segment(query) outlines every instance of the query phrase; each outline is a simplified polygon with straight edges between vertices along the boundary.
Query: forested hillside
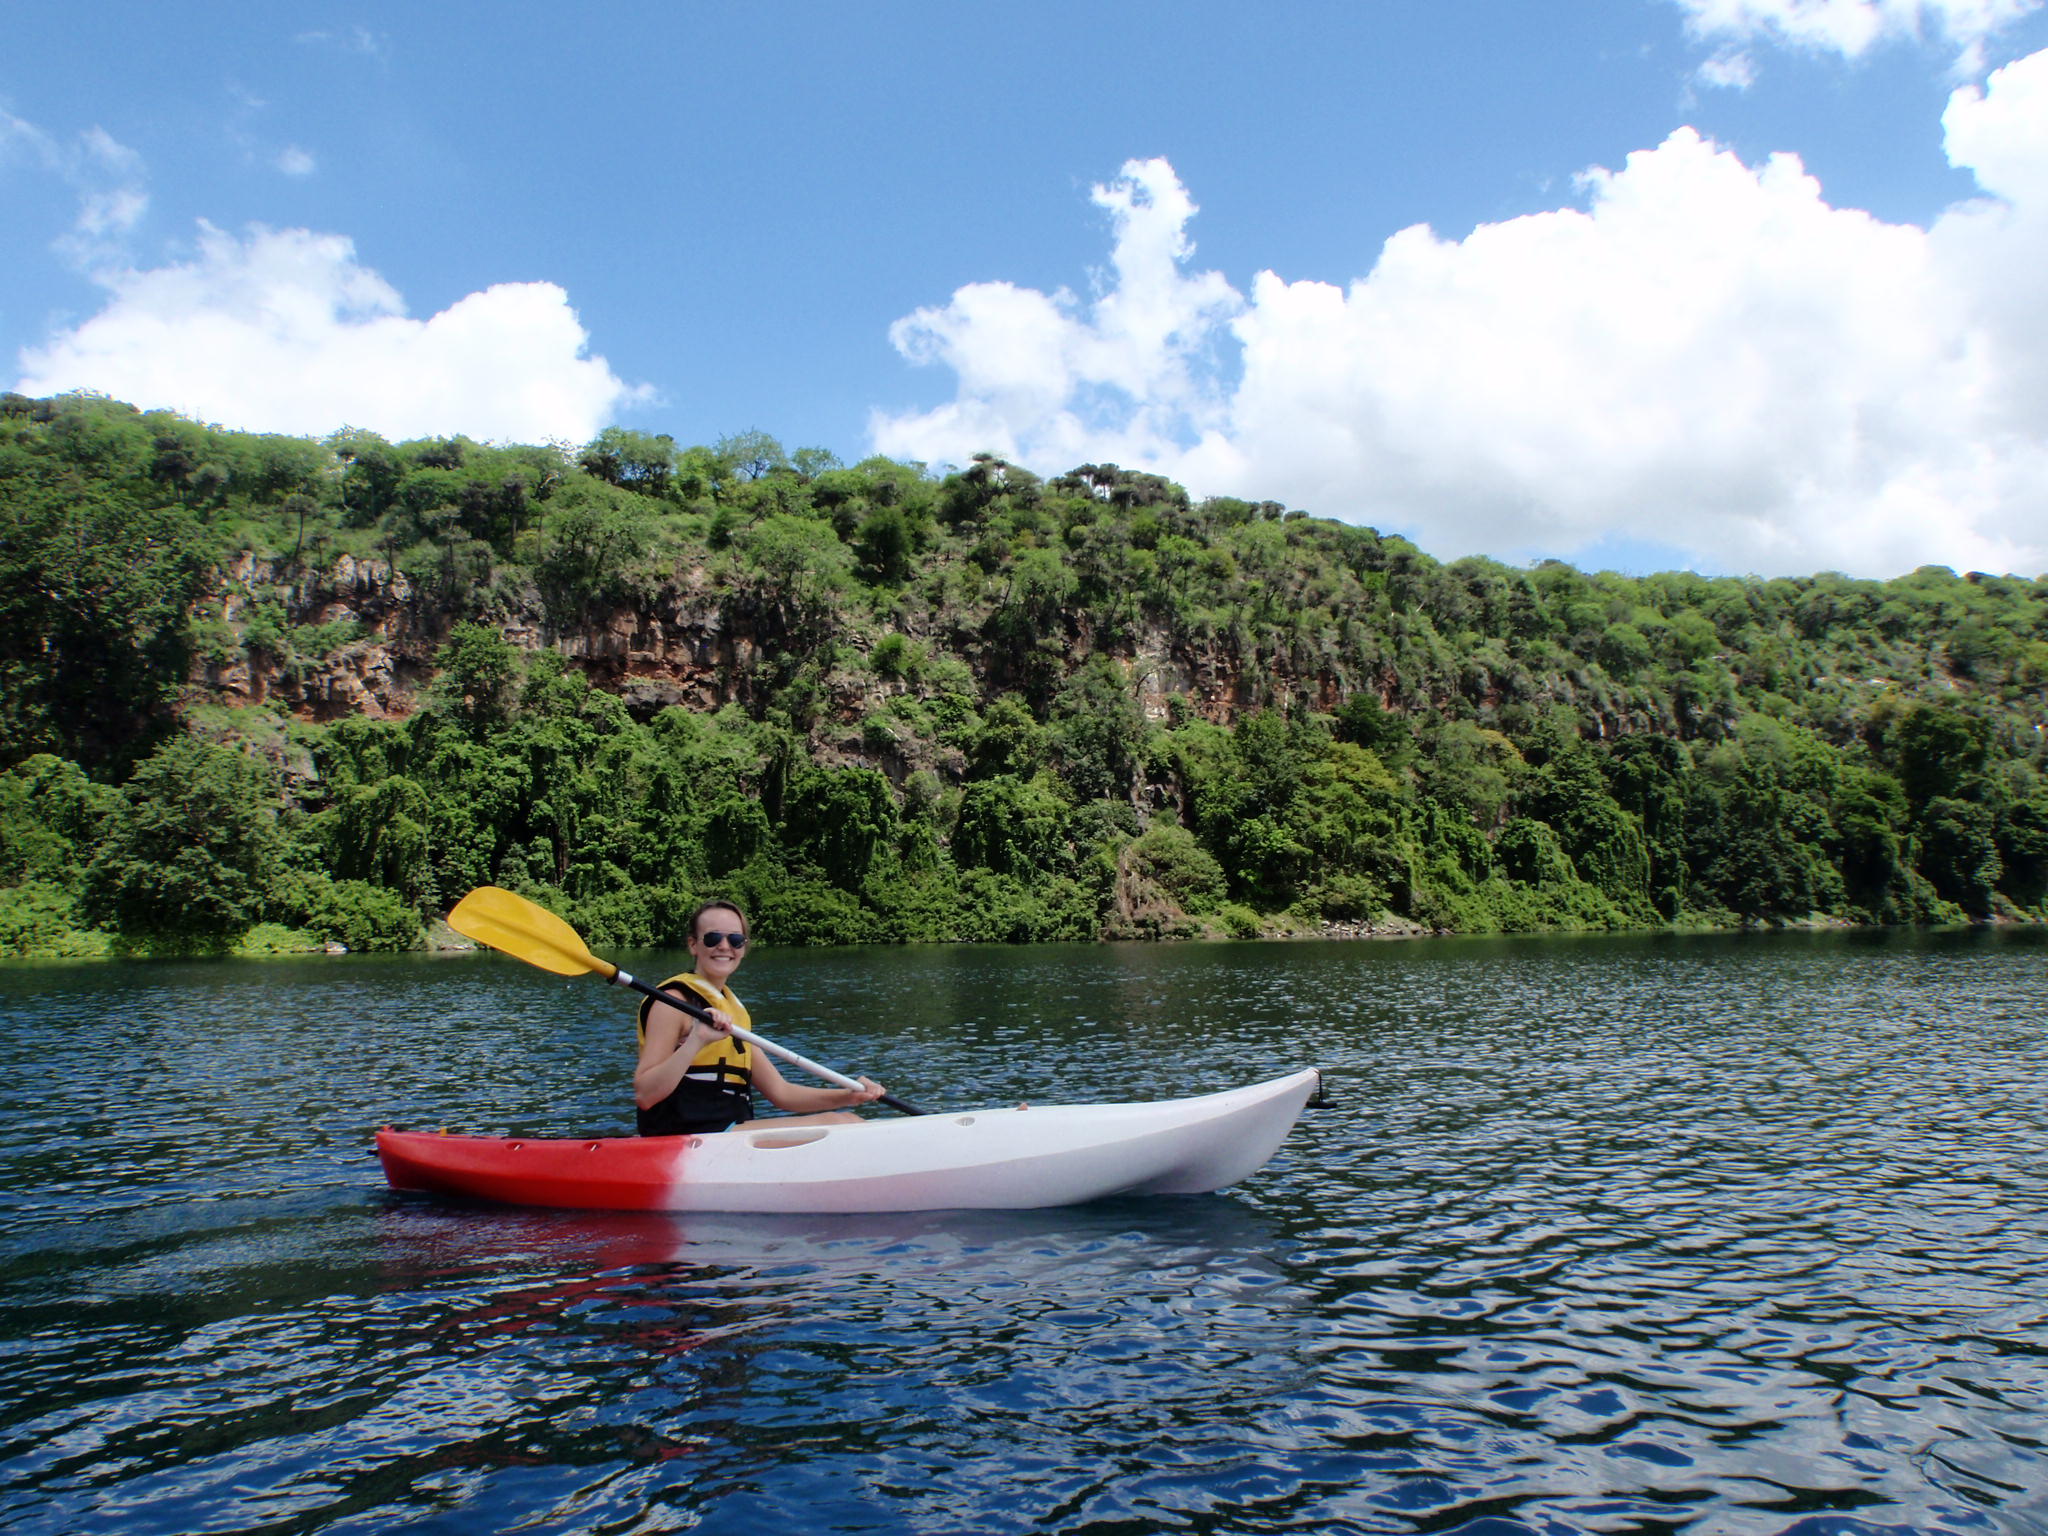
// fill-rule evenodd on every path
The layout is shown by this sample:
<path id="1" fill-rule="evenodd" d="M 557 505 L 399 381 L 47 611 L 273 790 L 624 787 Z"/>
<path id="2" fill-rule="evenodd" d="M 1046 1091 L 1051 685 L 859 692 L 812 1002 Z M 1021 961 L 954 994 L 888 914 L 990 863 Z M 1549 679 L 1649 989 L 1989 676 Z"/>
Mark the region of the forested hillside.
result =
<path id="1" fill-rule="evenodd" d="M 745 899 L 769 941 L 1007 940 L 1345 930 L 1478 932 L 1800 921 L 1931 922 L 2048 916 L 2048 581 L 1927 569 L 1891 581 L 1624 576 L 1428 557 L 1400 538 L 1097 465 L 1046 480 L 991 458 L 947 474 L 878 458 L 853 465 L 752 432 L 705 448 L 612 428 L 584 447 L 253 437 L 98 398 L 0 399 L 0 954 L 407 946 L 468 887 L 490 881 L 536 896 L 606 945 L 673 943 L 694 898 L 716 889 Z"/>

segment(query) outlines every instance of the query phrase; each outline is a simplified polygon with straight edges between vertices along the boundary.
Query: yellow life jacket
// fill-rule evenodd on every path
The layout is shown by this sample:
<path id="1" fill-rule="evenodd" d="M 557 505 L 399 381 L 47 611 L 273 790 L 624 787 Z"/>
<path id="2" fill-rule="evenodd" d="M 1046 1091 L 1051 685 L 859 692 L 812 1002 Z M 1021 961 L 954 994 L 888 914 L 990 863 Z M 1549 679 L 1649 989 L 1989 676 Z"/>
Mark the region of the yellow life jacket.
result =
<path id="1" fill-rule="evenodd" d="M 740 1123 L 752 1117 L 750 1046 L 745 1041 L 725 1035 L 696 1052 L 675 1091 L 658 1105 L 638 1113 L 640 1134 L 686 1134 L 725 1127 L 710 1122 Z M 729 990 L 722 991 L 694 973 L 682 973 L 661 983 L 663 990 L 686 990 L 719 1009 L 743 1029 L 752 1027 L 749 1012 Z M 656 999 L 644 999 L 639 1010 L 638 1033 L 644 1045 L 648 1017 Z"/>

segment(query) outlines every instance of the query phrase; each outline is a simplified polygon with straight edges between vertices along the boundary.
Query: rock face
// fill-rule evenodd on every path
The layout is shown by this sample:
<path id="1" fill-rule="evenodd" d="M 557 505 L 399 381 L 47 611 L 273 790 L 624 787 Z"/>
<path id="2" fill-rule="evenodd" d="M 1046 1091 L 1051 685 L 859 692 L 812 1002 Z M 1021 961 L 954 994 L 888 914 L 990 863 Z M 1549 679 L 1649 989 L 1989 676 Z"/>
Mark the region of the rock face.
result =
<path id="1" fill-rule="evenodd" d="M 666 585 L 647 604 L 611 611 L 556 639 L 556 648 L 580 666 L 593 684 L 619 696 L 636 716 L 646 718 L 673 704 L 694 710 L 714 710 L 734 698 L 740 679 L 750 678 L 765 655 L 757 636 L 733 629 L 724 606 L 694 571 L 682 581 Z M 541 645 L 539 633 L 507 630 L 507 636 L 519 644 Z"/>
<path id="2" fill-rule="evenodd" d="M 237 642 L 196 658 L 190 682 L 197 697 L 232 705 L 268 705 L 306 720 L 323 722 L 348 717 L 403 718 L 413 713 L 434 673 L 434 658 L 457 618 L 385 561 L 344 555 L 326 570 L 310 572 L 245 553 L 223 570 L 198 617 Z M 554 648 L 642 720 L 673 704 L 696 712 L 759 702 L 752 695 L 802 646 L 791 640 L 781 616 L 711 583 L 704 571 L 689 568 L 638 602 L 584 614 L 573 626 L 549 625 L 537 593 L 520 594 L 496 627 L 521 649 Z M 1246 670 L 1240 651 L 1223 635 L 1195 641 L 1150 624 L 1130 639 L 1130 654 L 1118 656 L 1145 716 L 1162 723 L 1180 714 L 1225 724 L 1303 685 L 1284 665 Z M 937 616 L 921 608 L 901 618 L 906 637 L 957 651 L 987 686 L 1003 687 L 1011 658 L 983 634 L 974 614 Z M 843 732 L 859 733 L 861 722 L 910 685 L 861 670 L 825 677 L 826 715 Z M 1307 688 L 1324 709 L 1335 709 L 1353 688 L 1368 686 L 1387 698 L 1388 678 L 1350 679 L 1308 659 Z M 894 763 L 887 739 L 825 741 L 820 747 L 883 765 L 894 776 L 922 764 Z M 1075 658 L 1089 651 L 1086 615 L 1071 615 L 1066 651 Z M 845 633 L 838 640 L 864 649 L 869 639 Z"/>
<path id="3" fill-rule="evenodd" d="M 1145 627 L 1137 636 L 1135 653 L 1125 664 L 1147 719 L 1168 722 L 1178 707 L 1203 720 L 1225 725 L 1271 701 L 1269 691 L 1279 684 L 1291 688 L 1300 680 L 1281 667 L 1258 679 L 1247 674 L 1239 652 L 1220 635 L 1200 642 L 1180 641 L 1157 625 Z M 1317 708 L 1333 712 L 1351 690 L 1346 679 L 1322 666 L 1306 682 Z M 1381 679 L 1359 679 L 1353 686 L 1370 686 L 1385 697 Z"/>
<path id="4" fill-rule="evenodd" d="M 361 643 L 340 648 L 315 664 L 283 664 L 265 652 L 225 666 L 204 665 L 200 681 L 223 702 L 231 704 L 271 704 L 306 720 L 329 721 L 355 715 L 373 718 L 403 718 L 415 709 L 417 682 L 409 681 L 406 660 L 388 646 L 377 643 Z"/>
<path id="5" fill-rule="evenodd" d="M 330 570 L 286 577 L 279 562 L 244 553 L 222 571 L 219 588 L 206 601 L 206 615 L 245 643 L 233 653 L 197 656 L 191 681 L 199 693 L 229 705 L 270 704 L 305 719 L 325 721 L 353 715 L 402 719 L 417 707 L 417 691 L 431 676 L 433 654 L 446 633 L 447 621 L 418 604 L 412 584 L 386 562 L 341 556 Z M 294 636 L 308 627 L 346 625 L 359 636 L 317 654 L 301 651 Z M 274 647 L 265 639 L 247 643 L 262 604 L 277 602 L 281 593 L 287 626 Z"/>
<path id="6" fill-rule="evenodd" d="M 196 657 L 190 683 L 199 696 L 227 705 L 271 705 L 306 720 L 327 721 L 354 715 L 400 719 L 413 713 L 434 673 L 434 657 L 459 616 L 441 609 L 387 562 L 343 556 L 323 572 L 287 571 L 284 562 L 244 554 L 224 569 L 200 616 L 241 643 Z M 572 630 L 549 632 L 533 599 L 497 625 L 508 642 L 528 651 L 551 645 L 643 719 L 672 704 L 695 710 L 714 710 L 743 692 L 765 656 L 761 639 L 731 626 L 725 606 L 697 573 L 689 573 L 642 604 L 591 614 Z M 346 628 L 356 637 L 323 647 L 304 644 L 307 630 Z M 274 621 L 280 604 L 285 624 Z"/>

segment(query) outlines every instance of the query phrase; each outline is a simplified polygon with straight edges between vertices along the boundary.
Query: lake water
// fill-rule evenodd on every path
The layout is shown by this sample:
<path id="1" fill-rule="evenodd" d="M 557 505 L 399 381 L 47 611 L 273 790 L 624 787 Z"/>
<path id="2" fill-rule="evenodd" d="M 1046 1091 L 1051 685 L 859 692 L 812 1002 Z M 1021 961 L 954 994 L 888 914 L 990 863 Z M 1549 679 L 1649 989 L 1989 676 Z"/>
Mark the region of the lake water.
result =
<path id="1" fill-rule="evenodd" d="M 757 952 L 736 981 L 763 1033 L 936 1107 L 1178 1096 L 1321 1064 L 1331 1086 L 1266 1170 L 1231 1192 L 1027 1213 L 801 1218 L 623 1216 L 464 1208 L 386 1192 L 369 1141 L 377 1124 L 578 1135 L 630 1128 L 631 998 L 489 956 L 0 969 L 0 1530 L 11 1532 L 1429 1532 L 2037 1532 L 2048 1530 L 2048 935 L 2018 932 Z"/>

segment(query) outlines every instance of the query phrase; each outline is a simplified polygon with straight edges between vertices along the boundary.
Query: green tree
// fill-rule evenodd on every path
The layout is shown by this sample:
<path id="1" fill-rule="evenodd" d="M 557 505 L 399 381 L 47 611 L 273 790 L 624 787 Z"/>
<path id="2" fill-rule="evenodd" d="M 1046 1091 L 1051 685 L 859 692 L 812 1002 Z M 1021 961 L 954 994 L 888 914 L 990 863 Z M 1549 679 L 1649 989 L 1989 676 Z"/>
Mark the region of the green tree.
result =
<path id="1" fill-rule="evenodd" d="M 1014 694 L 1002 694 L 988 704 L 979 721 L 964 727 L 959 738 L 967 754 L 969 777 L 1010 776 L 1028 778 L 1044 763 L 1047 732 L 1038 724 L 1025 702 Z"/>
<path id="2" fill-rule="evenodd" d="M 1307 726 L 1291 723 L 1274 713 L 1262 710 L 1242 718 L 1218 751 L 1215 741 L 1193 743 L 1198 750 L 1183 759 L 1198 834 L 1223 866 L 1233 895 L 1267 911 L 1289 906 L 1310 873 L 1316 854 L 1304 839 L 1305 820 L 1294 813 L 1323 739 Z"/>
<path id="3" fill-rule="evenodd" d="M 674 491 L 677 454 L 675 439 L 665 434 L 653 435 L 614 426 L 606 428 L 577 455 L 580 467 L 617 487 L 658 498 L 667 498 Z"/>
<path id="4" fill-rule="evenodd" d="M 1666 735 L 1634 734 L 1612 745 L 1602 765 L 1615 803 L 1633 819 L 1641 834 L 1648 863 L 1649 897 L 1657 912 L 1665 918 L 1675 918 L 1684 908 L 1687 882 L 1684 781 L 1690 767 L 1682 744 Z"/>
<path id="5" fill-rule="evenodd" d="M 187 615 L 206 583 L 211 566 L 211 542 L 180 508 L 135 501 L 129 489 L 82 476 L 77 466 L 27 443 L 0 441 L 0 728 L 0 766 L 43 752 L 117 770 L 148 750 L 170 727 L 167 708 L 191 666 Z"/>
<path id="6" fill-rule="evenodd" d="M 407 466 L 397 450 L 382 437 L 362 429 L 345 428 L 327 438 L 327 445 L 343 467 L 338 491 L 343 525 L 352 528 L 374 527 L 397 503 L 398 490 Z"/>
<path id="7" fill-rule="evenodd" d="M 789 458 L 780 441 L 768 433 L 755 428 L 719 439 L 712 452 L 732 477 L 743 483 L 756 482 L 767 478 L 777 471 L 791 468 Z"/>
<path id="8" fill-rule="evenodd" d="M 90 780 L 75 763 L 42 753 L 0 773 L 0 887 L 40 880 L 76 890 L 83 861 L 97 838 L 101 822 L 117 798 L 115 792 Z"/>
<path id="9" fill-rule="evenodd" d="M 1212 911 L 1223 899 L 1228 888 L 1223 869 L 1189 830 L 1174 821 L 1156 820 L 1132 843 L 1131 859 L 1140 872 L 1176 900 L 1185 911 L 1196 913 Z"/>
<path id="10" fill-rule="evenodd" d="M 401 952 L 420 948 L 423 936 L 419 913 L 397 892 L 365 881 L 328 879 L 325 875 L 301 873 L 285 878 L 278 901 L 300 927 L 327 941 L 340 943 L 353 952 Z"/>
<path id="11" fill-rule="evenodd" d="M 1879 922 L 1905 922 L 1921 916 L 1909 856 L 1909 815 L 1903 790 L 1892 776 L 1865 767 L 1844 775 L 1830 816 L 1835 830 L 1835 856 L 1850 904 L 1867 919 Z"/>
<path id="12" fill-rule="evenodd" d="M 1835 831 L 1822 796 L 1833 789 L 1817 771 L 1826 759 L 1808 738 L 1790 738 L 1773 722 L 1756 720 L 1742 741 L 1718 745 L 1689 784 L 1685 816 L 1688 858 L 1707 907 L 1719 906 L 1748 920 L 1836 911 L 1847 900 L 1840 873 L 1825 857 Z"/>
<path id="13" fill-rule="evenodd" d="M 550 622 L 558 629 L 574 628 L 596 610 L 621 601 L 629 588 L 628 569 L 645 551 L 650 535 L 647 502 L 595 480 L 582 480 L 568 484 L 552 498 L 544 527 L 546 546 L 533 571 Z"/>
<path id="14" fill-rule="evenodd" d="M 1041 777 L 1028 780 L 1005 774 L 972 782 L 966 788 L 951 845 L 954 861 L 961 869 L 984 869 L 1026 881 L 1064 868 L 1069 856 L 1063 833 L 1064 805 Z"/>
<path id="15" fill-rule="evenodd" d="M 2020 906 L 2039 911 L 2048 895 L 2048 790 L 2037 786 L 2029 794 L 2009 805 L 2000 818 L 1996 840 L 2003 874 L 2001 885 Z"/>
<path id="16" fill-rule="evenodd" d="M 333 871 L 342 879 L 366 881 L 396 892 L 408 905 L 418 906 L 435 898 L 432 852 L 428 830 L 431 814 L 429 798 L 420 785 L 404 775 L 392 775 L 374 784 L 351 787 L 341 793 L 331 857 Z"/>
<path id="17" fill-rule="evenodd" d="M 1568 886 L 1577 882 L 1577 872 L 1552 828 L 1545 823 L 1528 817 L 1515 817 L 1504 825 L 1493 843 L 1493 858 L 1500 871 L 1508 878 L 1530 886 Z"/>
<path id="18" fill-rule="evenodd" d="M 1918 867 L 1944 899 L 1954 902 L 1972 917 L 1989 917 L 1993 909 L 1993 898 L 2003 872 L 1996 841 L 1994 819 L 1985 806 L 1970 801 L 1938 796 L 1925 805 L 1920 820 L 1921 849 Z"/>
<path id="19" fill-rule="evenodd" d="M 897 815 L 887 779 L 871 768 L 813 769 L 800 773 L 791 785 L 784 805 L 784 841 L 793 853 L 817 866 L 836 887 L 857 891 L 867 879 L 880 852 L 888 847 L 896 832 Z"/>
<path id="20" fill-rule="evenodd" d="M 900 585 L 911 575 L 916 548 L 916 539 L 908 517 L 900 507 L 884 506 L 871 511 L 861 522 L 853 545 L 862 578 L 870 583 L 892 587 Z"/>
<path id="21" fill-rule="evenodd" d="M 759 801 L 735 791 L 724 794 L 713 803 L 706 814 L 701 840 L 709 874 L 723 876 L 747 866 L 770 847 L 773 841 L 773 830 Z"/>
<path id="22" fill-rule="evenodd" d="M 1621 908 L 1647 920 L 1654 914 L 1650 899 L 1651 867 L 1649 851 L 1640 824 L 1609 795 L 1607 781 L 1594 754 L 1581 743 L 1566 735 L 1552 735 L 1544 744 L 1542 761 L 1536 768 L 1522 797 L 1525 809 L 1551 827 L 1579 875 Z"/>
<path id="23" fill-rule="evenodd" d="M 1378 697 L 1368 691 L 1351 694 L 1334 718 L 1334 732 L 1339 740 L 1351 742 L 1373 752 L 1390 766 L 1398 768 L 1413 756 L 1413 732 L 1406 721 L 1385 708 Z"/>
<path id="24" fill-rule="evenodd" d="M 739 544 L 750 615 L 774 639 L 793 648 L 815 646 L 825 634 L 838 595 L 847 588 L 852 572 L 852 556 L 827 523 L 787 514 L 776 514 L 759 523 Z"/>
<path id="25" fill-rule="evenodd" d="M 277 786 L 269 765 L 233 749 L 181 735 L 170 739 L 142 762 L 124 786 L 84 876 L 84 907 L 91 919 L 140 938 L 166 936 L 208 947 L 223 946 L 263 916 L 281 871 Z"/>
<path id="26" fill-rule="evenodd" d="M 1906 711 L 1892 730 L 1887 745 L 1908 800 L 1917 811 L 1939 797 L 1975 799 L 1980 792 L 1980 778 L 1990 750 L 1990 729 L 1985 721 L 1939 705 L 1920 704 Z"/>
<path id="27" fill-rule="evenodd" d="M 503 724 L 510 714 L 521 672 L 519 651 L 495 629 L 479 623 L 459 622 L 451 628 L 448 641 L 436 654 L 439 672 L 434 689 L 437 703 L 447 714 L 477 730 L 489 729 Z"/>
<path id="28" fill-rule="evenodd" d="M 1139 761 L 1147 734 L 1147 723 L 1127 675 L 1117 663 L 1098 652 L 1074 672 L 1053 703 L 1048 734 L 1065 782 L 1076 799 L 1129 798 L 1139 774 Z"/>

